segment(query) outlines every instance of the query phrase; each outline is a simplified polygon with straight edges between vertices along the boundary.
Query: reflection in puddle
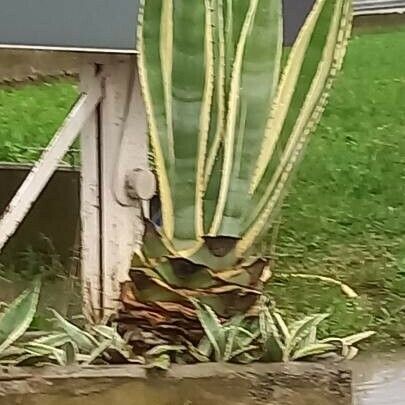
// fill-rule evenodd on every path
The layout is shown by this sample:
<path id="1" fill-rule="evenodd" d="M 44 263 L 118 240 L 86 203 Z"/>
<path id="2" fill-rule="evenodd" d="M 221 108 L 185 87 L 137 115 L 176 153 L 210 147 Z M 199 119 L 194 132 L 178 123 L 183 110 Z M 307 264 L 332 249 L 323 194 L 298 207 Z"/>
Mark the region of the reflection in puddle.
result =
<path id="1" fill-rule="evenodd" d="M 355 405 L 405 405 L 405 352 L 386 355 L 376 355 L 371 358 L 363 359 L 353 362 L 354 378 L 354 389 Z"/>

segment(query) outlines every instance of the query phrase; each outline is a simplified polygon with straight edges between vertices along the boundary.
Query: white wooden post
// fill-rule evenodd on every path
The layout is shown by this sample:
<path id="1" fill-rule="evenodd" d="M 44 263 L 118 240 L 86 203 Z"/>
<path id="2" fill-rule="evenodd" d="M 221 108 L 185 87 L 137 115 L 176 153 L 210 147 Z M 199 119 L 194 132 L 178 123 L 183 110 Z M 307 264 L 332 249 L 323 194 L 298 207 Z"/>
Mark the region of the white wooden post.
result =
<path id="1" fill-rule="evenodd" d="M 86 127 L 83 136 L 87 141 L 81 145 L 82 151 L 82 246 L 83 253 L 82 268 L 82 277 L 85 306 L 88 317 L 92 307 L 96 310 L 96 318 L 106 318 L 117 310 L 120 283 L 128 279 L 128 272 L 134 251 L 142 241 L 143 229 L 141 201 L 128 198 L 126 191 L 126 175 L 133 170 L 147 170 L 147 144 L 146 119 L 137 76 L 135 56 L 114 56 L 99 66 L 104 85 L 103 100 L 95 118 Z M 83 69 L 81 81 L 84 90 L 89 77 L 95 74 L 94 68 L 88 66 Z M 153 188 L 154 182 L 153 177 L 145 188 Z M 150 198 L 149 193 L 145 193 L 145 198 Z M 94 153 L 96 146 L 98 153 Z"/>
<path id="2" fill-rule="evenodd" d="M 140 90 L 136 68 L 136 56 L 104 56 L 96 58 L 83 58 L 81 73 L 81 96 L 39 161 L 32 170 L 0 219 L 0 250 L 15 231 L 57 168 L 58 163 L 81 131 L 81 221 L 82 285 L 84 314 L 90 322 L 100 322 L 117 310 L 120 284 L 127 279 L 133 253 L 142 244 L 143 226 L 142 207 L 147 207 L 147 201 L 153 196 L 155 188 L 154 177 L 148 169 L 146 116 Z"/>
<path id="3" fill-rule="evenodd" d="M 91 321 L 96 322 L 102 318 L 102 302 L 101 298 L 102 290 L 102 281 L 100 273 L 101 268 L 100 211 L 99 156 L 99 107 L 85 124 L 81 132 L 80 144 L 81 158 L 81 275 L 81 279 L 83 306 L 83 311 L 86 318 Z M 82 65 L 80 73 L 80 86 L 82 92 L 86 92 L 91 86 L 97 71 L 97 66 L 93 61 Z"/>

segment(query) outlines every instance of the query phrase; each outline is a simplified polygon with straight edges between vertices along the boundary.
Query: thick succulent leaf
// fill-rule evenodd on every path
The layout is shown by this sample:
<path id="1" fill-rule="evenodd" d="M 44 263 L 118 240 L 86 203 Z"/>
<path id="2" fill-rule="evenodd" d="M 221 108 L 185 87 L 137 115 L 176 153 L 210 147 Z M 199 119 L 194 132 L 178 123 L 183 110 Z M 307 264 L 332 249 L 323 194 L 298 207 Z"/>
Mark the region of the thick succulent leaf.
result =
<path id="1" fill-rule="evenodd" d="M 227 219 L 224 215 L 227 197 L 229 192 L 231 176 L 232 172 L 237 128 L 238 109 L 240 96 L 242 68 L 247 39 L 253 24 L 258 4 L 258 0 L 249 0 L 249 7 L 243 18 L 243 23 L 240 34 L 238 36 L 229 89 L 228 102 L 224 140 L 224 158 L 218 200 L 216 209 L 210 231 L 210 236 L 223 235 L 237 238 L 240 234 L 231 231 L 222 233 L 223 221 Z M 234 12 L 232 16 L 234 22 L 239 14 Z M 241 12 L 241 7 L 235 7 L 237 12 Z"/>
<path id="2" fill-rule="evenodd" d="M 136 291 L 136 298 L 143 303 L 152 303 L 159 302 L 163 305 L 164 302 L 173 303 L 181 303 L 186 304 L 190 302 L 190 299 L 197 299 L 214 309 L 217 314 L 221 316 L 231 316 L 245 311 L 250 308 L 260 294 L 257 290 L 236 285 L 227 285 L 205 289 L 196 289 L 196 290 L 180 288 L 174 288 L 156 276 L 152 270 L 146 269 L 130 269 L 130 276 L 134 284 Z"/>
<path id="3" fill-rule="evenodd" d="M 27 353 L 23 351 L 20 356 L 11 358 L 5 359 L 0 360 L 0 364 L 3 366 L 7 367 L 26 366 L 32 366 L 36 365 L 39 361 L 44 360 L 42 356 L 38 356 L 33 354 Z"/>
<path id="4" fill-rule="evenodd" d="M 236 359 L 240 356 L 247 353 L 252 352 L 259 349 L 259 346 L 257 345 L 248 345 L 250 346 L 241 347 L 241 348 L 236 350 L 233 352 L 232 353 L 230 357 L 230 360 Z"/>
<path id="5" fill-rule="evenodd" d="M 198 295 L 198 299 L 203 303 L 213 308 L 218 315 L 227 318 L 234 316 L 241 313 L 246 313 L 256 302 L 261 293 L 256 290 L 243 287 L 230 285 L 211 289 L 208 293 Z"/>
<path id="6" fill-rule="evenodd" d="M 207 157 L 204 170 L 204 186 L 206 190 L 205 194 L 207 194 L 207 187 L 210 181 L 211 175 L 218 160 L 218 154 L 222 139 L 225 122 L 226 108 L 225 79 L 226 79 L 225 53 L 225 31 L 224 0 L 211 0 L 212 20 L 213 57 L 214 65 L 214 83 L 210 122 L 207 145 Z M 208 207 L 209 211 L 215 211 L 215 205 L 219 184 L 220 174 L 219 176 L 220 165 L 215 168 L 215 176 L 218 181 L 211 182 L 210 188 L 212 196 L 204 199 L 204 213 L 205 215 Z M 207 216 L 212 219 L 213 212 Z M 212 222 L 207 221 L 205 227 Z"/>
<path id="7" fill-rule="evenodd" d="M 319 355 L 334 351 L 336 349 L 334 345 L 326 343 L 315 343 L 315 344 L 304 347 L 294 352 L 291 357 L 291 360 L 297 360 L 310 357 L 312 356 Z M 286 361 L 290 360 L 290 358 L 289 357 Z"/>
<path id="8" fill-rule="evenodd" d="M 90 353 L 88 358 L 85 363 L 89 365 L 93 363 L 98 359 L 110 348 L 112 344 L 111 340 L 106 339 L 100 342 L 99 342 L 97 346 L 93 348 L 93 349 Z"/>
<path id="9" fill-rule="evenodd" d="M 145 229 L 144 233 L 142 250 L 144 254 L 147 259 L 157 259 L 174 254 L 174 249 L 164 235 L 162 235 L 153 223 L 146 219 L 144 221 Z"/>
<path id="10" fill-rule="evenodd" d="M 308 316 L 300 320 L 295 322 L 291 325 L 290 330 L 290 336 L 286 343 L 286 350 L 289 354 L 294 351 L 295 348 L 299 346 L 303 339 L 307 338 L 311 333 L 314 327 L 315 328 L 324 320 L 330 315 L 328 314 L 317 314 L 315 315 Z"/>
<path id="11" fill-rule="evenodd" d="M 335 343 L 340 345 L 351 346 L 362 341 L 367 339 L 375 335 L 377 333 L 374 331 L 365 331 L 342 338 L 334 337 L 326 338 L 320 341 L 323 343 Z"/>
<path id="12" fill-rule="evenodd" d="M 376 334 L 376 332 L 374 331 L 365 331 L 367 332 L 363 332 L 349 336 L 346 337 L 341 339 L 343 343 L 344 344 L 350 346 L 351 346 L 364 340 L 368 339 Z"/>
<path id="13" fill-rule="evenodd" d="M 25 351 L 22 347 L 18 346 L 11 346 L 1 352 L 0 355 L 0 362 L 5 362 L 9 361 L 9 359 L 17 357 L 22 355 L 26 352 Z"/>
<path id="14" fill-rule="evenodd" d="M 201 246 L 199 250 L 188 258 L 193 262 L 205 266 L 211 270 L 215 272 L 223 271 L 224 270 L 234 268 L 235 266 L 240 260 L 236 255 L 236 253 L 234 249 L 222 256 L 217 256 L 213 254 L 209 248 L 206 243 Z"/>
<path id="15" fill-rule="evenodd" d="M 198 289 L 207 289 L 223 285 L 237 285 L 243 287 L 250 287 L 254 288 L 258 286 L 266 269 L 267 261 L 263 259 L 259 259 L 246 265 L 243 265 L 233 270 L 228 270 L 220 272 L 214 272 L 204 266 L 196 264 L 187 259 L 175 257 L 168 257 L 165 261 L 155 264 L 154 269 L 163 281 L 175 288 Z"/>
<path id="16" fill-rule="evenodd" d="M 203 355 L 205 357 L 209 359 L 211 357 L 213 350 L 210 341 L 207 336 L 203 336 L 199 343 L 197 348 L 199 353 Z"/>
<path id="17" fill-rule="evenodd" d="M 210 110 L 213 90 L 214 70 L 210 0 L 196 2 L 182 1 L 174 1 L 173 14 L 173 55 L 172 78 L 172 116 L 175 164 L 173 170 L 174 183 L 173 188 L 174 216 L 175 221 L 174 230 L 175 245 L 187 249 L 190 243 L 194 243 L 195 239 L 203 236 L 203 215 L 202 208 L 204 181 L 204 168 L 206 160 Z"/>
<path id="18" fill-rule="evenodd" d="M 237 42 L 229 100 L 226 133 L 224 142 L 225 146 L 225 153 L 224 174 L 222 178 L 222 186 L 229 183 L 227 195 L 222 188 L 220 196 L 226 199 L 221 226 L 218 234 L 238 237 L 241 233 L 241 221 L 248 206 L 250 183 L 257 157 L 260 151 L 261 142 L 265 129 L 271 104 L 277 87 L 279 75 L 282 49 L 282 0 L 271 0 L 247 1 L 235 1 L 233 6 L 235 11 L 243 12 L 245 17 L 242 27 L 235 33 Z M 227 170 L 228 154 L 232 155 L 229 172 Z"/>
<path id="19" fill-rule="evenodd" d="M 271 274 L 266 260 L 262 259 L 258 259 L 258 260 L 248 265 L 239 266 L 233 270 L 229 270 L 218 273 L 215 274 L 217 278 L 227 284 L 233 284 L 245 287 L 250 287 L 260 289 L 265 282 L 269 279 L 270 274 Z"/>
<path id="20" fill-rule="evenodd" d="M 3 313 L 0 318 L 0 354 L 24 334 L 29 327 L 35 315 L 39 298 L 40 288 L 40 284 L 39 280 L 35 280 L 33 288 L 22 293 Z"/>
<path id="21" fill-rule="evenodd" d="M 218 318 L 212 309 L 207 305 L 202 305 L 196 301 L 193 301 L 197 309 L 197 314 L 205 333 L 211 344 L 214 349 L 215 357 L 216 361 L 221 361 L 225 350 L 226 344 L 226 340 L 225 331 L 220 322 Z"/>
<path id="22" fill-rule="evenodd" d="M 236 333 L 233 335 L 232 344 L 233 345 L 229 344 L 228 350 L 231 352 L 226 353 L 225 360 L 228 361 L 237 358 L 243 354 L 250 352 L 259 348 L 255 342 L 259 337 L 261 333 L 257 330 L 256 332 L 252 332 L 240 326 L 232 328 L 236 329 Z"/>
<path id="23" fill-rule="evenodd" d="M 52 358 L 57 360 L 60 365 L 64 365 L 64 352 L 62 349 L 40 343 L 31 342 L 24 345 L 24 349 L 29 353 L 34 355 Z"/>
<path id="24" fill-rule="evenodd" d="M 169 258 L 164 262 L 158 263 L 154 268 L 158 274 L 162 277 L 163 280 L 173 287 L 179 288 L 198 289 L 203 289 L 212 287 L 219 285 L 219 281 L 215 279 L 209 269 L 205 268 L 204 266 L 198 265 L 186 259 L 178 258 Z"/>
<path id="25" fill-rule="evenodd" d="M 232 358 L 232 354 L 234 350 L 235 340 L 237 335 L 239 331 L 237 326 L 230 327 L 226 334 L 226 341 L 225 350 L 223 355 L 223 359 L 224 361 L 228 361 Z"/>
<path id="26" fill-rule="evenodd" d="M 67 342 L 71 340 L 68 334 L 64 333 L 54 333 L 52 334 L 47 336 L 41 337 L 32 341 L 31 343 L 39 344 L 43 344 L 47 346 L 56 347 L 60 347 L 67 343 Z"/>
<path id="27" fill-rule="evenodd" d="M 103 339 L 107 339 L 111 340 L 116 338 L 119 337 L 118 332 L 117 334 L 116 328 L 100 324 L 102 325 L 93 325 L 91 328 L 96 334 L 97 335 Z"/>
<path id="28" fill-rule="evenodd" d="M 238 245 L 238 254 L 246 252 L 271 224 L 272 219 L 277 213 L 286 190 L 286 186 L 299 161 L 310 134 L 314 129 L 322 114 L 333 79 L 344 53 L 343 49 L 347 41 L 342 42 L 342 32 L 348 32 L 347 22 L 351 13 L 350 0 L 317 0 L 294 46 L 281 82 L 268 125 L 268 132 L 262 147 L 262 154 L 259 158 L 256 173 L 251 183 L 252 201 L 252 209 L 247 215 L 245 223 L 246 233 Z"/>
<path id="29" fill-rule="evenodd" d="M 159 278 L 157 276 L 154 272 L 149 269 L 131 269 L 129 274 L 136 290 L 136 298 L 140 301 L 144 303 L 157 302 L 155 301 L 163 302 L 167 301 L 177 303 L 187 301 L 188 297 L 184 295 L 180 290 L 177 291 Z"/>
<path id="30" fill-rule="evenodd" d="M 261 359 L 260 350 L 254 350 L 250 352 L 246 352 L 237 356 L 234 360 L 236 363 L 241 364 L 251 364 L 251 363 L 259 361 Z"/>
<path id="31" fill-rule="evenodd" d="M 165 371 L 169 370 L 169 369 L 171 365 L 171 360 L 170 355 L 165 353 L 158 356 L 156 356 L 149 358 L 147 363 L 144 367 L 151 369 L 157 369 Z"/>
<path id="32" fill-rule="evenodd" d="M 230 321 L 224 324 L 225 332 L 226 337 L 225 338 L 226 342 L 224 354 L 224 360 L 228 362 L 231 358 L 231 355 L 235 347 L 236 343 L 236 338 L 242 331 L 242 329 L 244 333 L 245 331 L 241 325 L 246 316 L 243 315 L 238 315 L 231 318 Z M 248 331 L 245 332 L 250 333 Z"/>
<path id="33" fill-rule="evenodd" d="M 223 147 L 222 143 L 223 133 L 222 129 L 220 143 L 216 152 L 216 155 L 207 159 L 205 175 L 206 187 L 204 194 L 203 206 L 204 208 L 204 230 L 205 234 L 208 234 L 210 230 L 216 210 L 219 193 L 220 189 L 223 163 Z"/>
<path id="34" fill-rule="evenodd" d="M 194 347 L 190 342 L 187 346 L 187 352 L 196 360 L 201 363 L 206 363 L 210 361 L 210 358 L 212 354 L 212 347 L 209 340 L 204 336 L 202 339 L 206 345 L 207 349 L 203 351 L 203 350 L 200 349 L 201 342 L 198 348 Z"/>
<path id="35" fill-rule="evenodd" d="M 274 312 L 273 315 L 274 318 L 276 322 L 275 322 L 278 328 L 282 335 L 282 339 L 286 342 L 288 342 L 291 338 L 291 334 L 289 329 L 287 325 L 282 316 L 278 312 Z"/>
<path id="36" fill-rule="evenodd" d="M 81 351 L 88 353 L 92 352 L 92 351 L 98 344 L 97 340 L 93 336 L 86 332 L 82 330 L 70 322 L 65 319 L 55 310 L 51 310 L 54 316 L 57 326 L 61 329 L 70 337 L 72 341 L 76 343 Z"/>
<path id="37" fill-rule="evenodd" d="M 64 366 L 70 366 L 76 364 L 78 360 L 77 358 L 78 350 L 77 345 L 73 343 L 75 342 L 69 341 L 62 346 L 62 348 L 64 352 Z"/>
<path id="38" fill-rule="evenodd" d="M 184 352 L 185 348 L 184 346 L 180 345 L 159 345 L 154 347 L 146 352 L 146 356 L 160 356 L 161 354 L 170 353 L 179 353 Z"/>
<path id="39" fill-rule="evenodd" d="M 282 361 L 285 348 L 285 335 L 287 331 L 284 332 L 283 337 L 280 333 L 279 329 L 276 324 L 272 316 L 268 307 L 263 305 L 259 314 L 259 329 L 261 338 L 263 354 L 263 360 L 269 362 L 277 362 Z"/>
<path id="40" fill-rule="evenodd" d="M 350 346 L 348 350 L 348 351 L 344 357 L 345 359 L 349 361 L 354 359 L 358 354 L 359 353 L 359 349 L 355 347 L 351 346 Z"/>
<path id="41" fill-rule="evenodd" d="M 307 336 L 301 340 L 301 341 L 298 346 L 301 348 L 303 348 L 303 347 L 315 344 L 317 341 L 317 326 L 312 326 L 314 327 L 311 327 L 309 332 Z"/>
<path id="42" fill-rule="evenodd" d="M 354 299 L 360 296 L 348 285 L 338 280 L 333 278 L 315 274 L 290 273 L 288 274 L 284 274 L 280 277 L 289 278 L 299 278 L 303 279 L 316 280 L 335 285 L 339 286 L 342 292 L 349 298 Z"/>
<path id="43" fill-rule="evenodd" d="M 165 98 L 165 89 L 163 81 L 161 46 L 156 46 L 161 42 L 162 0 L 156 0 L 152 1 L 142 0 L 139 14 L 138 35 L 138 63 L 141 86 L 147 113 L 150 137 L 156 171 L 158 179 L 164 230 L 168 238 L 172 237 L 174 229 L 173 216 L 173 204 L 172 197 L 173 185 L 171 181 L 174 162 L 174 148 L 172 135 L 167 126 L 167 122 Z"/>

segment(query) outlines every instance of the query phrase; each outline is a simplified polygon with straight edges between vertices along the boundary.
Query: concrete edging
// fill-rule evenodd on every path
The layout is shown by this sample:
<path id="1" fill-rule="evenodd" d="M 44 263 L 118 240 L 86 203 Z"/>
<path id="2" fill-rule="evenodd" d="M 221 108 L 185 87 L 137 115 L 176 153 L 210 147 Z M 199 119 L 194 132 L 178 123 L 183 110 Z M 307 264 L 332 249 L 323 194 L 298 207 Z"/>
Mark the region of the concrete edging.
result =
<path id="1" fill-rule="evenodd" d="M 82 405 L 85 397 L 85 405 L 113 405 L 121 403 L 128 405 L 314 405 L 348 405 L 352 403 L 351 384 L 352 378 L 351 371 L 338 365 L 330 365 L 319 363 L 263 364 L 246 365 L 246 366 L 213 363 L 196 365 L 174 366 L 167 373 L 147 370 L 140 366 L 106 366 L 79 368 L 34 368 L 12 369 L 0 371 L 0 405 Z"/>

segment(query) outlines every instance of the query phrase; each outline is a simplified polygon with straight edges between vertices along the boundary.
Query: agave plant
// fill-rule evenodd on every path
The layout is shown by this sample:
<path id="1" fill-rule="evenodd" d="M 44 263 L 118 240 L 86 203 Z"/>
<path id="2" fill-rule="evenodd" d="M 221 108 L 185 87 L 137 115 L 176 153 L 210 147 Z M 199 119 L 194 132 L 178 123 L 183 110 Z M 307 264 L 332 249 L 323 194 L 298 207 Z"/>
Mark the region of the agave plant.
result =
<path id="1" fill-rule="evenodd" d="M 329 314 L 318 314 L 306 316 L 299 320 L 287 323 L 279 312 L 268 304 L 268 300 L 264 296 L 260 303 L 257 316 L 248 318 L 241 316 L 236 316 L 227 321 L 222 323 L 210 307 L 196 303 L 198 316 L 205 334 L 197 347 L 188 346 L 188 353 L 200 362 L 206 362 L 211 360 L 223 362 L 249 363 L 254 361 L 273 362 L 282 362 L 310 360 L 316 358 L 333 356 L 341 359 L 350 360 L 357 356 L 359 349 L 354 345 L 373 336 L 376 332 L 368 331 L 354 334 L 343 338 L 333 337 L 318 339 L 318 327 L 324 320 L 328 318 Z"/>
<path id="2" fill-rule="evenodd" d="M 289 55 L 285 68 L 281 68 L 283 49 L 282 0 L 144 0 L 141 5 L 138 39 L 138 67 L 148 119 L 153 162 L 158 181 L 162 220 L 161 229 L 150 223 L 146 223 L 143 249 L 135 256 L 130 273 L 131 281 L 122 286 L 121 300 L 123 305 L 119 318 L 121 331 L 147 331 L 169 343 L 176 343 L 180 340 L 198 342 L 203 334 L 190 298 L 209 306 L 222 319 L 249 312 L 260 297 L 263 285 L 270 276 L 269 259 L 255 256 L 255 245 L 271 227 L 286 191 L 286 187 L 299 160 L 310 135 L 320 118 L 335 74 L 341 66 L 351 26 L 351 0 L 316 0 L 308 17 Z M 135 346 L 145 347 L 138 333 Z"/>
<path id="3" fill-rule="evenodd" d="M 40 286 L 39 280 L 36 280 L 32 289 L 27 290 L 20 295 L 10 306 L 6 307 L 5 311 L 0 316 L 0 358 L 6 353 L 14 343 L 16 341 L 24 335 L 24 334 L 31 324 L 35 315 L 39 298 Z"/>
<path id="4" fill-rule="evenodd" d="M 352 360 L 358 353 L 358 349 L 354 345 L 374 335 L 375 331 L 367 331 L 351 335 L 344 338 L 331 337 L 324 339 L 319 339 L 317 335 L 317 328 L 330 314 L 317 314 L 304 317 L 304 318 L 289 324 L 285 321 L 280 313 L 276 311 L 270 311 L 269 307 L 263 306 L 260 311 L 259 320 L 260 336 L 262 351 L 262 360 L 270 362 L 276 362 L 281 361 L 285 362 L 294 361 L 332 354 L 336 354 L 343 359 Z"/>
<path id="5" fill-rule="evenodd" d="M 213 360 L 220 362 L 233 362 L 246 363 L 251 362 L 260 358 L 258 354 L 260 347 L 258 341 L 260 334 L 258 329 L 252 331 L 249 324 L 245 323 L 245 316 L 241 315 L 234 316 L 223 325 L 215 313 L 209 306 L 194 302 L 197 309 L 197 314 L 205 334 L 196 348 L 190 345 L 188 347 L 188 351 L 198 362 L 206 362 Z"/>
<path id="6" fill-rule="evenodd" d="M 88 331 L 80 328 L 65 319 L 55 311 L 52 311 L 54 316 L 55 329 L 38 333 L 28 331 L 36 313 L 39 298 L 40 288 L 40 281 L 35 281 L 33 287 L 24 292 L 10 304 L 0 316 L 0 365 L 29 365 L 41 363 L 54 363 L 65 366 L 72 364 L 91 364 L 95 362 L 125 362 L 145 363 L 145 359 L 133 355 L 132 350 L 118 333 L 116 327 L 104 325 L 92 325 Z M 154 360 L 153 352 L 149 357 Z"/>

